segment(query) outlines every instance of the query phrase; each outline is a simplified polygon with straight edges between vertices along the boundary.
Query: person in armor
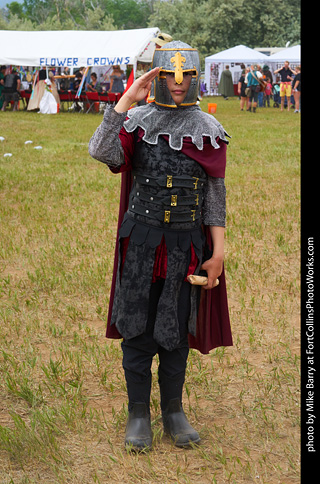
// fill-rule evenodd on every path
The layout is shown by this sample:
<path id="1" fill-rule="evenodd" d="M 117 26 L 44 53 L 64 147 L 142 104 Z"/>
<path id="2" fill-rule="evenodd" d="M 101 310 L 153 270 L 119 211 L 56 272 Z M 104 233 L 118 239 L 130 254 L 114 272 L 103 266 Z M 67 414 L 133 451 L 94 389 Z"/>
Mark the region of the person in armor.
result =
<path id="1" fill-rule="evenodd" d="M 189 446 L 200 442 L 200 435 L 189 423 L 182 407 L 182 398 L 189 348 L 195 348 L 204 354 L 219 346 L 232 346 L 232 341 L 223 264 L 225 215 L 226 217 L 224 179 L 226 162 L 227 134 L 221 125 L 213 116 L 203 112 L 197 104 L 200 78 L 200 64 L 197 50 L 180 41 L 172 41 L 155 50 L 152 69 L 134 82 L 115 106 L 106 108 L 103 120 L 89 142 L 89 155 L 107 165 L 113 173 L 122 173 L 118 230 L 107 326 L 107 338 L 122 338 L 123 363 L 128 395 L 128 418 L 124 444 L 134 450 L 152 449 L 152 433 L 150 417 L 151 365 L 155 354 L 159 355 L 158 378 L 160 390 L 160 403 L 164 428 L 177 446 Z M 144 98 L 151 88 L 153 82 L 154 103 L 130 109 L 132 104 Z M 187 278 L 191 275 L 198 275 L 203 272 L 208 276 L 204 286 L 192 285 Z"/>

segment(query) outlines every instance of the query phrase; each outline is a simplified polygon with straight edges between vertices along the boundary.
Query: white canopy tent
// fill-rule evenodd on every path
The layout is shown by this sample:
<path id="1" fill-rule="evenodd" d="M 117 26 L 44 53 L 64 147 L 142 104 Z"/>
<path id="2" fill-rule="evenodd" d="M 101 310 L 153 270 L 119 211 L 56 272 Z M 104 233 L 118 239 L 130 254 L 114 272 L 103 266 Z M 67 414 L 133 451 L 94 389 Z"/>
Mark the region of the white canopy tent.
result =
<path id="1" fill-rule="evenodd" d="M 298 65 L 301 61 L 301 47 L 300 45 L 296 45 L 282 50 L 274 54 L 269 56 L 269 61 L 273 64 L 280 65 L 286 61 L 289 61 L 290 63 Z"/>
<path id="2" fill-rule="evenodd" d="M 135 66 L 138 60 L 144 62 L 151 62 L 155 46 L 151 39 L 157 36 L 158 28 L 139 29 L 116 31 L 18 31 L 0 30 L 0 64 L 7 65 L 25 66 L 68 67 L 77 69 L 82 66 L 104 66 L 133 64 Z"/>
<path id="3" fill-rule="evenodd" d="M 236 85 L 241 74 L 241 68 L 240 66 L 242 63 L 248 66 L 255 63 L 265 64 L 269 62 L 270 57 L 264 54 L 243 45 L 236 46 L 205 58 L 205 81 L 208 93 L 212 94 L 216 93 L 217 85 L 219 81 L 221 73 L 228 64 L 233 75 L 233 81 Z"/>

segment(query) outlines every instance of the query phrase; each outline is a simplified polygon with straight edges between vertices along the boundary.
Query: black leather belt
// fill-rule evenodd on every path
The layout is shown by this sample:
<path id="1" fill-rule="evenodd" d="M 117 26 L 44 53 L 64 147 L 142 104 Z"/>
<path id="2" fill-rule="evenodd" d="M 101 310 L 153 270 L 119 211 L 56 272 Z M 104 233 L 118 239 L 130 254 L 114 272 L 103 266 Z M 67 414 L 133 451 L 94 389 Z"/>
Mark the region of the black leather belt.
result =
<path id="1" fill-rule="evenodd" d="M 164 175 L 157 177 L 147 175 L 143 175 L 135 174 L 133 177 L 135 181 L 141 185 L 144 185 L 156 187 L 177 188 L 175 187 L 184 188 L 191 188 L 196 189 L 200 187 L 203 187 L 206 180 L 202 178 L 199 178 L 190 176 Z"/>
<path id="2" fill-rule="evenodd" d="M 170 206 L 172 207 L 179 206 L 202 206 L 202 197 L 200 193 L 195 193 L 192 195 L 186 195 L 174 194 L 163 196 L 148 193 L 139 188 L 132 192 L 132 196 L 134 201 L 140 200 L 146 202 L 154 204 Z"/>
<path id="3" fill-rule="evenodd" d="M 155 219 L 166 223 L 177 222 L 193 222 L 197 220 L 201 217 L 201 210 L 191 210 L 183 212 L 175 212 L 171 210 L 154 210 L 150 208 L 147 208 L 136 203 L 131 203 L 128 210 L 136 214 Z"/>

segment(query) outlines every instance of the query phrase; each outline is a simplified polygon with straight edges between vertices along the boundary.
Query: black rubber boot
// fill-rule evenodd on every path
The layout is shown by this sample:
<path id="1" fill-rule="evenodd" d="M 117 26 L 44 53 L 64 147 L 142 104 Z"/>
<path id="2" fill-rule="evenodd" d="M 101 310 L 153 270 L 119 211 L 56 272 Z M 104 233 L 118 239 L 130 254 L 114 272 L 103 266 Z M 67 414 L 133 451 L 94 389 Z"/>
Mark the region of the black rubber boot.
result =
<path id="1" fill-rule="evenodd" d="M 162 414 L 163 423 L 165 432 L 170 435 L 174 443 L 178 447 L 184 447 L 189 446 L 200 442 L 200 437 L 198 433 L 193 428 L 189 423 L 183 409 L 179 398 L 176 398 L 172 400 L 171 399 L 166 409 Z"/>
<path id="2" fill-rule="evenodd" d="M 134 403 L 132 409 L 129 413 L 129 416 L 126 428 L 125 441 L 125 446 L 131 450 L 136 451 L 146 451 L 151 450 L 152 444 L 152 434 L 150 416 L 145 403 Z"/>

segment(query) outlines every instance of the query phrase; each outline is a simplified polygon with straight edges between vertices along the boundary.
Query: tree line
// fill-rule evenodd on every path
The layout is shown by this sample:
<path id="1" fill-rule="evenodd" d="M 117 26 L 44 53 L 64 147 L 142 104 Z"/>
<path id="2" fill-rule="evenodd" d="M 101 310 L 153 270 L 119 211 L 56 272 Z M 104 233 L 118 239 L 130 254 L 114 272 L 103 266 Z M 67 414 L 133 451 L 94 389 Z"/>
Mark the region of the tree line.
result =
<path id="1" fill-rule="evenodd" d="M 300 43 L 300 0 L 279 0 L 275 3 L 267 0 L 198 0 L 24 0 L 22 4 L 14 0 L 0 11 L 0 30 L 115 30 L 157 27 L 162 31 L 170 34 L 174 39 L 184 41 L 199 49 L 201 58 L 240 44 L 250 47 L 284 47 L 289 41 L 291 45 Z"/>

